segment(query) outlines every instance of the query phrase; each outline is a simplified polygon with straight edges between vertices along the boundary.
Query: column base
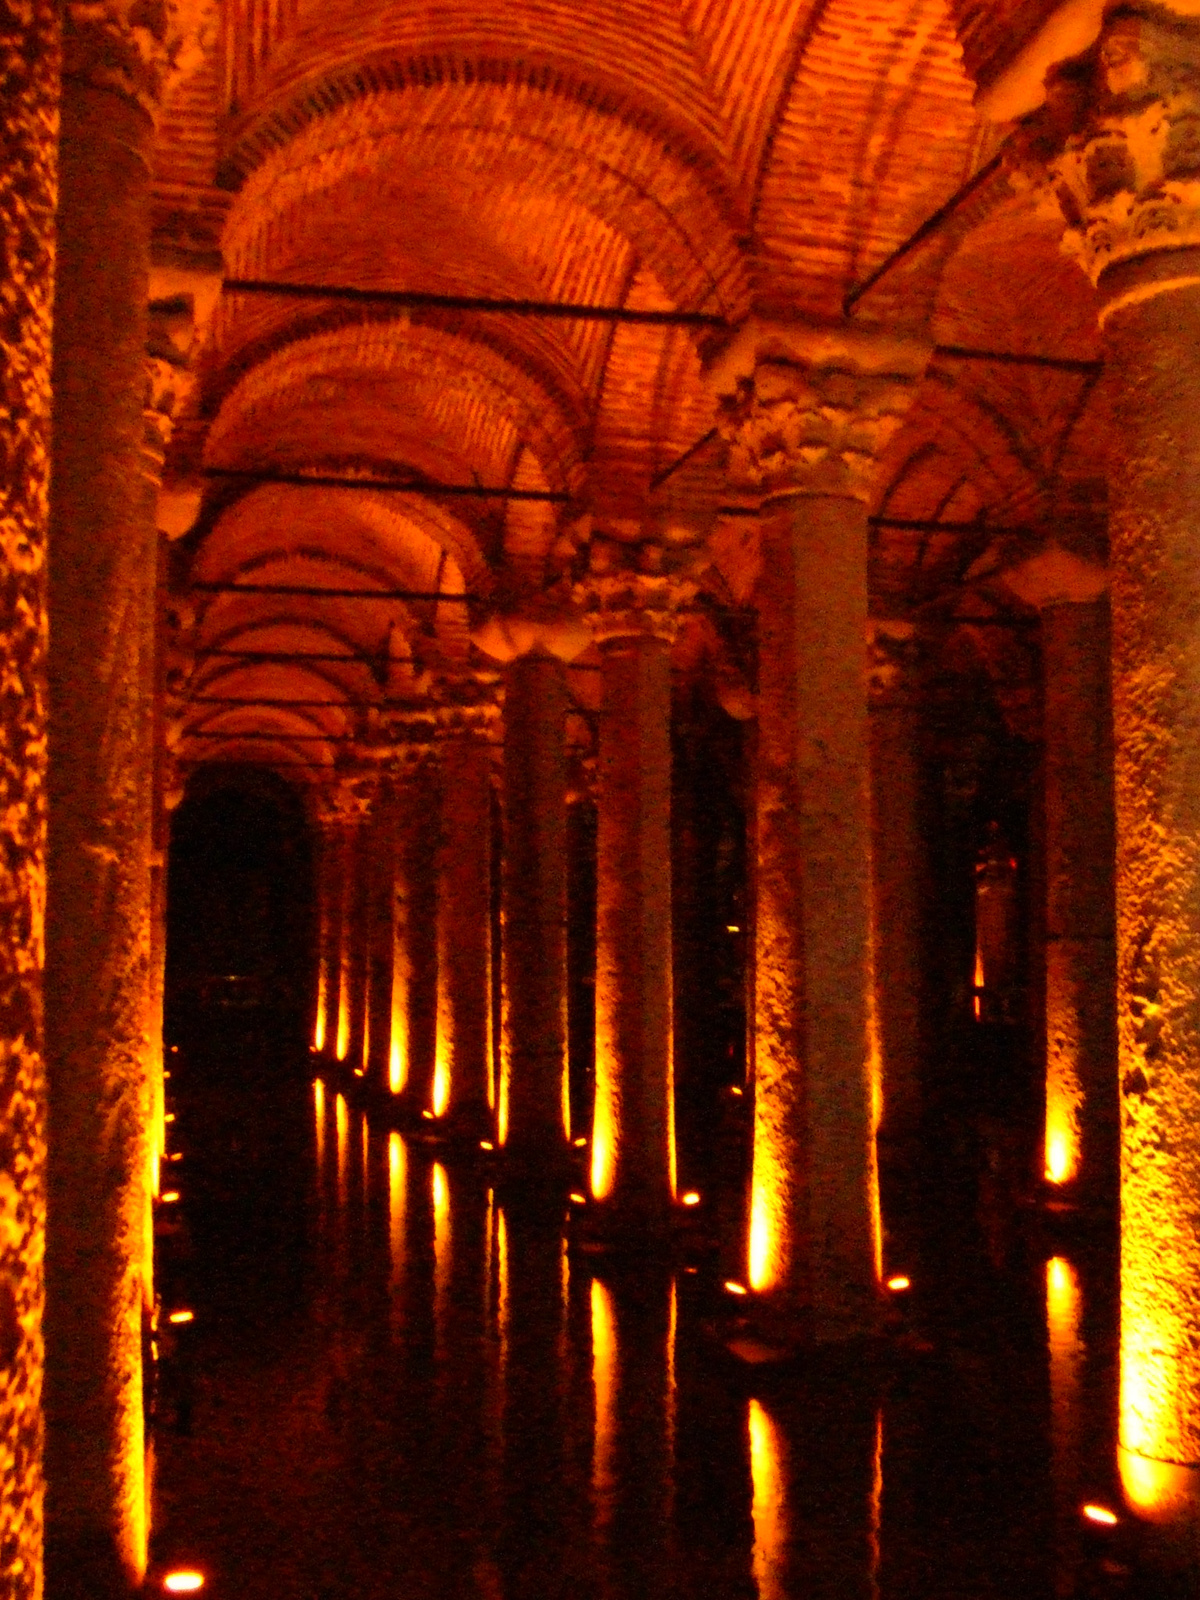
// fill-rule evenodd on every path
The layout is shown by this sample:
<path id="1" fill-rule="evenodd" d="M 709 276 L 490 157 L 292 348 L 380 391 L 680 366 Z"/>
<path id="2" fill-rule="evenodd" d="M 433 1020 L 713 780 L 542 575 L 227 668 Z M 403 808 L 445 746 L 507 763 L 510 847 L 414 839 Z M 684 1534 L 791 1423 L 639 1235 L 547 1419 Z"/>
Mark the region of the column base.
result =
<path id="1" fill-rule="evenodd" d="M 1118 1464 L 1125 1501 L 1138 1526 L 1138 1565 L 1143 1571 L 1171 1580 L 1173 1587 L 1166 1594 L 1193 1595 L 1200 1586 L 1200 1465 L 1188 1466 L 1151 1460 L 1118 1446 Z"/>

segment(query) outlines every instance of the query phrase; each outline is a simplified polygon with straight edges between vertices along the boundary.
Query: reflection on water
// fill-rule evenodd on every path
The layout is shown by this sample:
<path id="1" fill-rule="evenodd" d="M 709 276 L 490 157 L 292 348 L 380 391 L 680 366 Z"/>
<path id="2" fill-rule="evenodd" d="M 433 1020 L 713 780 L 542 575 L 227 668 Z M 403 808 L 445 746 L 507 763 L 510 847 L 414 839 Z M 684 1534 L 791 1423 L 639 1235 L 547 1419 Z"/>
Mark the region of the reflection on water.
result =
<path id="1" fill-rule="evenodd" d="M 896 1357 L 883 1368 L 758 1374 L 734 1367 L 714 1335 L 723 1298 L 716 1272 L 606 1266 L 568 1250 L 561 1215 L 521 1206 L 475 1171 L 434 1158 L 429 1146 L 372 1123 L 320 1082 L 307 1098 L 308 1130 L 273 1142 L 270 1166 L 241 1191 L 209 1179 L 201 1145 L 182 1169 L 195 1246 L 185 1268 L 187 1304 L 196 1306 L 188 1438 L 167 1426 L 160 1444 L 159 1554 L 206 1562 L 213 1600 L 350 1600 L 660 1600 L 1046 1600 L 1126 1592 L 1090 1586 L 1079 1514 L 1084 1498 L 1112 1499 L 1096 1417 L 1108 1336 L 1090 1321 L 1087 1274 L 1064 1254 L 1030 1263 L 1027 1280 L 1011 1279 L 987 1315 Z M 281 1221 L 268 1197 L 291 1192 L 309 1197 Z"/>

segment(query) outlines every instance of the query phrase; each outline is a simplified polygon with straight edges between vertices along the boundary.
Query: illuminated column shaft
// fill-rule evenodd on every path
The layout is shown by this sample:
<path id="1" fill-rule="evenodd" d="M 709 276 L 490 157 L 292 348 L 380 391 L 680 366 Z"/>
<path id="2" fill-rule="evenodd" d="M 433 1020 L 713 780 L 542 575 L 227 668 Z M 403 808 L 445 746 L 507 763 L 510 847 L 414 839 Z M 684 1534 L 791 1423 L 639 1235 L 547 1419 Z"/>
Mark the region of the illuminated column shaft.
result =
<path id="1" fill-rule="evenodd" d="M 47 1049 L 50 1090 L 49 1231 L 47 1241 L 47 1496 L 49 1581 L 55 1592 L 103 1595 L 140 1582 L 147 1555 L 142 1396 L 142 1320 L 150 1298 L 148 1243 L 151 1110 L 148 1075 L 151 845 L 149 715 L 154 643 L 155 536 L 152 489 L 162 462 L 147 455 L 146 367 L 152 119 L 173 42 L 156 47 L 147 28 L 125 22 L 121 8 L 66 5 L 54 348 L 54 445 L 51 564 L 49 883 L 47 905 Z"/>
<path id="2" fill-rule="evenodd" d="M 565 678 L 561 662 L 551 655 L 534 652 L 517 657 L 507 668 L 504 713 L 504 826 L 502 970 L 503 975 L 501 1137 L 507 1150 L 550 1169 L 566 1152 L 568 1135 L 566 1098 L 567 996 L 566 935 L 567 900 L 566 833 Z"/>
<path id="3" fill-rule="evenodd" d="M 393 992 L 389 1070 L 389 1082 L 416 1111 L 431 1107 L 436 1055 L 438 996 L 438 880 L 439 778 L 430 748 L 423 759 L 415 759 L 399 779 L 395 882 Z"/>
<path id="4" fill-rule="evenodd" d="M 872 1029 L 871 838 L 865 637 L 867 622 L 867 502 L 876 456 L 903 416 L 927 353 L 917 342 L 857 328 L 816 326 L 746 324 L 713 369 L 734 481 L 763 495 L 759 722 L 761 759 L 758 810 L 755 1093 L 749 1256 L 750 1281 L 763 1306 L 790 1317 L 803 1312 L 818 1341 L 872 1334 L 878 1317 L 879 1218 L 875 1142 L 879 1089 Z"/>
<path id="5" fill-rule="evenodd" d="M 443 707 L 441 754 L 441 838 L 438 859 L 438 1037 L 432 1108 L 451 1130 L 466 1137 L 488 1137 L 491 1126 L 491 901 L 490 897 L 491 817 L 491 750 L 488 733 L 496 715 L 492 706 Z"/>
<path id="6" fill-rule="evenodd" d="M 921 1113 L 921 1008 L 925 854 L 920 795 L 920 715 L 915 681 L 915 647 L 907 625 L 876 622 L 870 627 L 870 731 L 873 898 L 874 992 L 882 1087 L 881 1155 L 894 1163 L 899 1177 L 912 1181 Z"/>
<path id="7" fill-rule="evenodd" d="M 1200 19 L 1156 7 L 1141 16 L 1131 7 L 1109 12 L 1098 48 L 1049 84 L 1052 107 L 1039 149 L 1068 214 L 1068 242 L 1097 286 L 1114 414 L 1109 510 L 1115 752 L 1118 1048 L 1122 1115 L 1121 1192 L 1121 1471 L 1129 1501 L 1147 1514 L 1192 1529 L 1192 1563 L 1200 1569 L 1200 694 L 1200 572 L 1195 557 L 1195 507 L 1200 491 L 1200 183 L 1187 140 L 1200 110 Z"/>
<path id="8" fill-rule="evenodd" d="M 378 780 L 372 777 L 369 791 L 361 792 L 356 813 L 350 825 L 349 845 L 350 881 L 347 903 L 347 986 L 349 1021 L 349 1046 L 346 1061 L 359 1076 L 365 1071 L 368 1014 L 368 987 L 371 940 L 371 914 L 373 881 L 378 865 L 374 849 L 379 806 Z"/>
<path id="9" fill-rule="evenodd" d="M 399 806 L 395 780 L 384 779 L 375 813 L 367 829 L 366 865 L 368 874 L 366 917 L 367 971 L 367 1034 L 366 1075 L 373 1086 L 385 1086 L 388 1080 L 392 1022 L 395 943 L 397 829 Z"/>
<path id="10" fill-rule="evenodd" d="M 317 921 L 316 936 L 316 987 L 313 1044 L 319 1053 L 332 1051 L 336 1034 L 339 970 L 341 888 L 340 879 L 341 858 L 340 833 L 336 813 L 329 808 L 328 797 L 322 796 L 315 813 Z"/>
<path id="11" fill-rule="evenodd" d="M 4 1384 L 0 1397 L 0 1591 L 14 1600 L 38 1600 L 43 1591 L 42 1338 L 46 1111 L 42 993 L 45 870 L 46 610 L 45 571 L 50 451 L 51 300 L 53 291 L 57 105 L 59 92 L 58 7 L 41 0 L 33 5 L 0 10 L 0 45 L 5 63 L 6 105 L 0 132 L 0 163 L 7 179 L 0 193 L 0 273 L 6 286 L 5 427 L 9 448 L 4 480 L 6 537 L 0 610 L 0 653 L 6 685 L 0 732 L 4 774 L 3 847 L 6 866 L 0 898 L 5 936 L 0 948 L 0 1043 L 5 1059 L 5 1099 L 0 1134 L 0 1190 L 5 1196 L 5 1225 L 0 1237 L 0 1324 L 4 1329 Z"/>
<path id="12" fill-rule="evenodd" d="M 610 1231 L 633 1239 L 665 1228 L 674 1197 L 670 799 L 670 648 L 676 625 L 677 594 L 670 579 L 623 573 L 607 581 L 594 579 L 592 628 L 602 652 L 603 695 L 598 758 L 595 1107 L 591 1184 Z"/>
<path id="13" fill-rule="evenodd" d="M 1103 599 L 1089 603 L 1057 604 L 1043 609 L 1045 809 L 1047 892 L 1047 1099 L 1046 1158 L 1048 1174 L 1085 1202 L 1115 1208 L 1119 1186 L 1119 1099 L 1116 1067 L 1114 837 L 1108 602 Z"/>

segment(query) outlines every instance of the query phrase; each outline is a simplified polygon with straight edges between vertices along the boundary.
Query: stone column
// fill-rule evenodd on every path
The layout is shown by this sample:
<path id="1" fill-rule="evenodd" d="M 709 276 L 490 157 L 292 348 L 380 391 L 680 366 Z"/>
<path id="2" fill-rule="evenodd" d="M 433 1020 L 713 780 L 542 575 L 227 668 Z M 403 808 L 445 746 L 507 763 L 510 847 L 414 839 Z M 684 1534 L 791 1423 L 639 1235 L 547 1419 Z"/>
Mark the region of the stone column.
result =
<path id="1" fill-rule="evenodd" d="M 882 1108 L 878 1147 L 886 1181 L 891 1170 L 910 1194 L 921 1122 L 922 1012 L 922 939 L 925 917 L 925 837 L 921 819 L 920 712 L 916 681 L 919 649 L 911 624 L 873 620 L 868 628 L 869 700 L 873 892 L 874 1007 L 879 1052 Z"/>
<path id="2" fill-rule="evenodd" d="M 432 1107 L 437 1040 L 438 996 L 438 861 L 440 782 L 434 746 L 411 746 L 408 759 L 397 775 L 397 825 L 391 1030 L 388 1067 L 388 1085 L 417 1114 Z"/>
<path id="3" fill-rule="evenodd" d="M 366 942 L 366 1046 L 363 1065 L 366 1078 L 373 1089 L 388 1083 L 392 1024 L 395 951 L 396 873 L 398 798 L 395 774 L 390 770 L 381 775 L 379 796 L 366 835 L 366 862 L 368 873 L 365 934 Z"/>
<path id="4" fill-rule="evenodd" d="M 1121 1470 L 1127 1500 L 1136 1511 L 1163 1527 L 1163 1556 L 1200 1571 L 1200 694 L 1200 571 L 1195 550 L 1195 509 L 1200 493 L 1200 170 L 1192 131 L 1200 117 L 1200 18 L 1133 4 L 1107 16 L 1097 45 L 1050 80 L 1050 106 L 1026 128 L 1030 156 L 1048 165 L 1067 220 L 1067 241 L 1096 286 L 1115 416 L 1109 494 L 1116 810 L 1117 993 L 1122 1132 L 1121 1229 Z"/>
<path id="5" fill-rule="evenodd" d="M 437 949 L 438 970 L 437 1043 L 431 1105 L 436 1120 L 450 1135 L 470 1140 L 491 1139 L 494 1090 L 492 1075 L 490 878 L 492 738 L 498 715 L 494 704 L 478 702 L 442 705 L 438 723 L 441 775 L 441 837 L 438 855 Z"/>
<path id="6" fill-rule="evenodd" d="M 359 1078 L 365 1075 L 368 1038 L 369 972 L 372 933 L 371 916 L 374 882 L 379 865 L 374 852 L 382 797 L 381 777 L 376 771 L 358 776 L 347 785 L 345 804 L 349 811 L 347 848 L 348 878 L 345 900 L 344 938 L 345 942 L 345 987 L 347 1014 L 345 1062 Z"/>
<path id="7" fill-rule="evenodd" d="M 504 851 L 502 893 L 502 1046 L 498 1129 L 501 1145 L 519 1160 L 551 1170 L 564 1163 L 570 1134 L 566 1070 L 567 1028 L 566 917 L 566 684 L 562 662 L 550 653 L 532 651 L 514 658 L 505 674 L 503 792 L 504 800 Z"/>
<path id="8" fill-rule="evenodd" d="M 126 0 L 65 5 L 54 349 L 54 435 L 50 589 L 50 792 L 47 921 L 47 1052 L 50 1088 L 49 1228 L 46 1259 L 48 1555 L 50 1585 L 58 1595 L 117 1593 L 140 1582 L 146 1559 L 147 1518 L 142 1383 L 143 1320 L 149 1307 L 151 1125 L 149 1096 L 150 796 L 149 713 L 153 651 L 155 536 L 151 489 L 157 468 L 145 426 L 150 167 L 155 115 L 168 76 L 180 61 L 188 7 L 174 9 L 157 33 Z"/>
<path id="9" fill-rule="evenodd" d="M 662 1235 L 668 1225 L 675 1196 L 674 1097 L 672 1043 L 670 652 L 687 587 L 670 577 L 627 571 L 592 576 L 585 595 L 589 621 L 602 654 L 602 703 L 597 770 L 597 872 L 595 1104 L 590 1181 L 598 1224 L 614 1238 L 631 1242 Z"/>
<path id="10" fill-rule="evenodd" d="M 331 794 L 323 793 L 318 798 L 312 817 L 316 840 L 315 876 L 317 905 L 315 1010 L 312 1034 L 313 1049 L 319 1055 L 332 1051 L 335 1039 L 339 970 L 341 890 L 340 873 L 341 861 L 340 820 Z"/>
<path id="11" fill-rule="evenodd" d="M 1114 1213 L 1119 1195 L 1119 1099 L 1116 1055 L 1114 825 L 1110 623 L 1106 570 L 1052 541 L 1042 550 L 1004 571 L 1001 579 L 1021 600 L 1040 609 L 1043 669 L 1044 788 L 1046 884 L 1046 1074 L 1045 1175 L 1055 1197 Z"/>
<path id="12" fill-rule="evenodd" d="M 878 1325 L 880 1233 L 875 1143 L 881 1094 L 872 1023 L 871 856 L 865 635 L 867 620 L 867 502 L 877 454 L 903 417 L 928 353 L 918 342 L 859 327 L 813 327 L 748 323 L 713 369 L 734 482 L 761 495 L 762 571 L 758 595 L 760 634 L 754 1137 L 748 1272 L 761 1314 L 828 1341 L 871 1335 Z"/>
<path id="13" fill-rule="evenodd" d="M 45 886 L 46 610 L 45 573 L 50 457 L 50 383 L 59 58 L 58 8 L 47 1 L 0 9 L 0 52 L 5 63 L 6 112 L 0 128 L 0 273 L 5 284 L 4 399 L 6 458 L 4 481 L 6 535 L 0 592 L 0 656 L 5 693 L 0 701 L 0 762 L 5 870 L 0 891 L 5 936 L 0 946 L 0 1048 L 5 1062 L 0 1124 L 0 1591 L 14 1600 L 38 1600 L 43 1591 L 42 1411 L 46 1121 L 42 989 Z"/>

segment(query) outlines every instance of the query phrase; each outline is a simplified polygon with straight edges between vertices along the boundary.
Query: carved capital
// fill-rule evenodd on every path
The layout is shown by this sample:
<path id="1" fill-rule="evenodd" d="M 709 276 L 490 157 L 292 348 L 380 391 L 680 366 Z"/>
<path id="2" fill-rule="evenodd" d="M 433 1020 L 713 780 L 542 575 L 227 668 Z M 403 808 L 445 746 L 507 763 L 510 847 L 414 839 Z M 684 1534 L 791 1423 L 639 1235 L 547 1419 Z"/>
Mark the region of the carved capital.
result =
<path id="1" fill-rule="evenodd" d="M 433 707 L 432 712 L 437 740 L 444 741 L 450 739 L 477 740 L 483 743 L 497 743 L 499 738 L 501 686 L 498 674 L 476 673 L 436 678 L 432 686 Z"/>
<path id="2" fill-rule="evenodd" d="M 922 662 L 921 642 L 914 624 L 901 621 L 868 619 L 866 639 L 869 695 L 872 704 L 906 703 L 915 690 L 915 680 Z"/>
<path id="3" fill-rule="evenodd" d="M 831 495 L 865 501 L 870 497 L 877 460 L 905 416 L 932 347 L 913 337 L 852 325 L 770 324 L 747 322 L 710 369 L 709 377 L 718 397 L 718 427 L 729 449 L 728 472 L 734 486 L 768 497 L 784 494 Z"/>
<path id="4" fill-rule="evenodd" d="M 219 24 L 218 0 L 68 0 L 64 7 L 63 42 L 63 75 L 117 93 L 139 104 L 153 120 L 171 88 L 191 74 L 216 46 Z"/>
<path id="5" fill-rule="evenodd" d="M 594 572 L 576 588 L 576 595 L 586 617 L 594 639 L 600 646 L 618 638 L 651 637 L 673 642 L 679 627 L 682 613 L 697 591 L 697 582 L 679 573 L 651 573 L 614 567 L 606 571 Z"/>
<path id="6" fill-rule="evenodd" d="M 1146 269 L 1139 263 L 1137 285 L 1121 283 L 1120 265 L 1157 252 L 1200 247 L 1200 18 L 1179 16 L 1161 5 L 1133 5 L 1111 13 L 1097 42 L 1086 53 L 1057 67 L 1048 80 L 1047 104 L 1028 122 L 1016 159 L 1036 181 L 1049 182 L 1065 221 L 1064 248 L 1107 293 L 1103 315 L 1131 293 L 1141 298 Z M 1200 282 L 1200 269 L 1191 268 L 1191 279 Z"/>

